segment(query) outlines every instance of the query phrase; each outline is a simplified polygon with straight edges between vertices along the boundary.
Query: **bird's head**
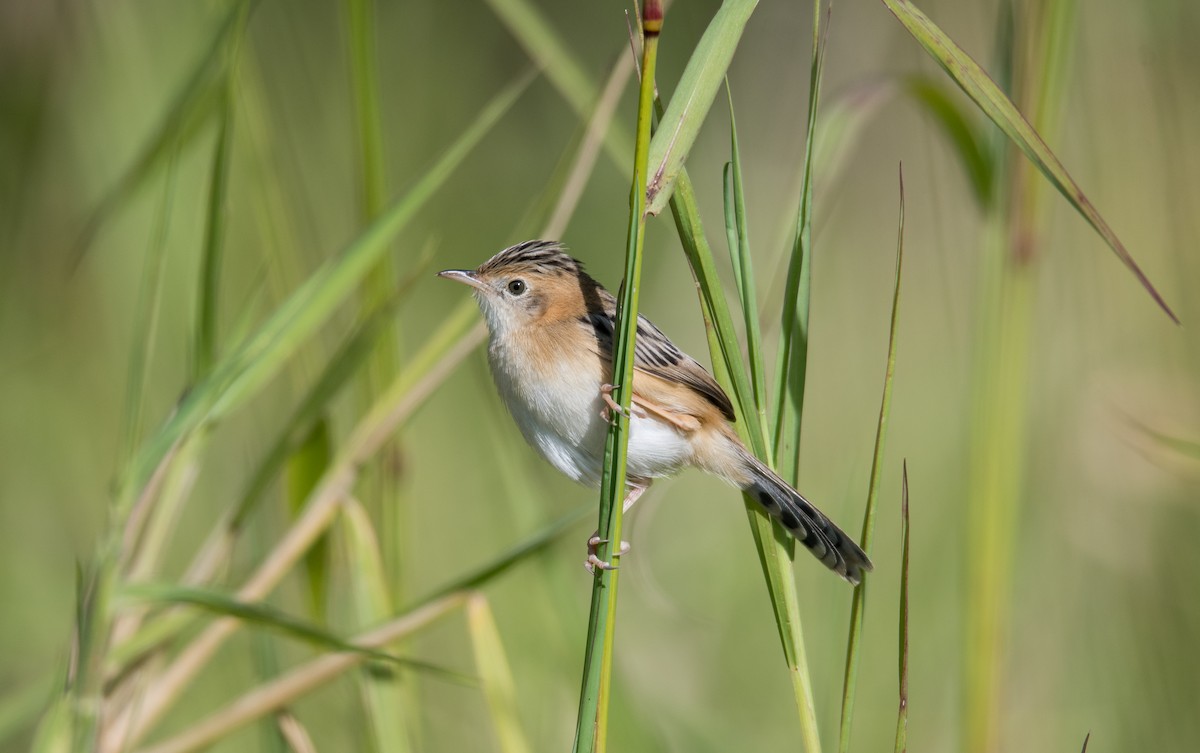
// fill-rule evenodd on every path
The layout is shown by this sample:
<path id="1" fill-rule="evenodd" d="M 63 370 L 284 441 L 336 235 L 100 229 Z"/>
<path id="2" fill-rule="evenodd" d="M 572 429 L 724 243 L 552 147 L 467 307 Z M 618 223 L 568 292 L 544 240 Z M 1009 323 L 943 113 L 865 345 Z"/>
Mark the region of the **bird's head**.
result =
<path id="1" fill-rule="evenodd" d="M 439 277 L 463 283 L 472 288 L 493 336 L 501 336 L 545 321 L 585 314 L 588 309 L 585 299 L 595 296 L 596 283 L 584 272 L 581 264 L 567 254 L 560 242 L 532 240 L 505 249 L 474 270 L 446 270 L 438 273 Z"/>

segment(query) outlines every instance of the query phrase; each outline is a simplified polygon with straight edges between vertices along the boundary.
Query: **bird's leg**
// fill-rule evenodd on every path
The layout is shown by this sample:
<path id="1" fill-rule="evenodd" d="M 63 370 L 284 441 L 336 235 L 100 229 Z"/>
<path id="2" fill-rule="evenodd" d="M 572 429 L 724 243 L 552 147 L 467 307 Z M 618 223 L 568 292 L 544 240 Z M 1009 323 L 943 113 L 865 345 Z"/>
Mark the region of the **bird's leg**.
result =
<path id="1" fill-rule="evenodd" d="M 606 421 L 611 423 L 613 414 L 616 413 L 630 418 L 630 415 L 611 397 L 617 386 L 610 384 L 601 384 L 600 393 L 601 397 L 606 406 L 601 412 L 601 417 Z M 634 415 L 643 418 L 647 415 L 645 411 L 631 404 L 631 410 Z"/>
<path id="2" fill-rule="evenodd" d="M 584 565 L 588 571 L 594 573 L 597 568 L 604 570 L 617 569 L 617 566 L 600 559 L 598 553 L 601 545 L 606 544 L 609 540 L 600 538 L 598 530 L 587 540 L 587 547 L 588 555 Z M 644 485 L 630 486 L 622 505 L 623 514 L 628 512 L 642 495 L 649 487 L 649 482 Z M 614 555 L 616 559 L 630 551 L 630 543 L 622 540 Z"/>

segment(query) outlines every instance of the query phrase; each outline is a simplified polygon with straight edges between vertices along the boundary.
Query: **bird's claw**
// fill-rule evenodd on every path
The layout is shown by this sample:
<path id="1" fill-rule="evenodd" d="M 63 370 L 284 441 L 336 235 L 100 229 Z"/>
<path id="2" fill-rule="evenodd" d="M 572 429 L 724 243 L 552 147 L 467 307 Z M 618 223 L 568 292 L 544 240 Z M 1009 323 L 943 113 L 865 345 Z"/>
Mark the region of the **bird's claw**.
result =
<path id="1" fill-rule="evenodd" d="M 617 570 L 618 566 L 599 558 L 598 553 L 600 546 L 609 542 L 609 539 L 602 539 L 598 535 L 594 535 L 587 541 L 588 555 L 583 566 L 593 575 L 597 569 L 604 570 Z M 628 541 L 622 541 L 613 556 L 617 558 L 629 552 L 631 547 Z"/>
<path id="2" fill-rule="evenodd" d="M 610 384 L 602 384 L 600 391 L 600 395 L 606 406 L 601 410 L 600 415 L 607 423 L 614 423 L 613 414 L 618 414 L 630 419 L 632 415 L 641 418 L 645 418 L 648 414 L 643 410 L 632 404 L 629 413 L 617 403 L 612 397 L 612 395 L 617 386 Z"/>

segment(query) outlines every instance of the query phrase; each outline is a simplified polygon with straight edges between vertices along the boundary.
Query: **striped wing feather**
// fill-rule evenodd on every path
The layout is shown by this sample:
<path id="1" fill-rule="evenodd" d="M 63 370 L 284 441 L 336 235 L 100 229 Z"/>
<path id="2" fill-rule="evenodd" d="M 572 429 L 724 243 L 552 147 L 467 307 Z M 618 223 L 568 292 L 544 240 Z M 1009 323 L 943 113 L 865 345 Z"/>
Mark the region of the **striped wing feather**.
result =
<path id="1" fill-rule="evenodd" d="M 635 342 L 634 365 L 636 369 L 668 381 L 678 383 L 693 389 L 702 395 L 730 421 L 736 420 L 730 399 L 712 376 L 695 360 L 677 348 L 666 335 L 644 316 L 639 315 Z M 615 321 L 615 299 L 606 291 L 600 290 L 603 309 L 591 312 L 580 321 L 592 330 L 598 345 L 600 355 L 611 362 Z"/>

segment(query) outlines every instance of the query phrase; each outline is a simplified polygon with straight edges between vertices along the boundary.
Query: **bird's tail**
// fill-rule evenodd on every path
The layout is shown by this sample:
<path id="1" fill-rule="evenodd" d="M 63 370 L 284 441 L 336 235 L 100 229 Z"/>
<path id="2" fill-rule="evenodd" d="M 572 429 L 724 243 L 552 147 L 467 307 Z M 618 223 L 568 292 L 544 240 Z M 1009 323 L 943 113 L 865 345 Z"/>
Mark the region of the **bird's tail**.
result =
<path id="1" fill-rule="evenodd" d="M 859 584 L 863 571 L 871 571 L 873 566 L 869 558 L 854 540 L 834 524 L 819 510 L 768 467 L 743 448 L 739 448 L 746 481 L 740 486 L 817 558 L 830 569 L 852 584 Z"/>

